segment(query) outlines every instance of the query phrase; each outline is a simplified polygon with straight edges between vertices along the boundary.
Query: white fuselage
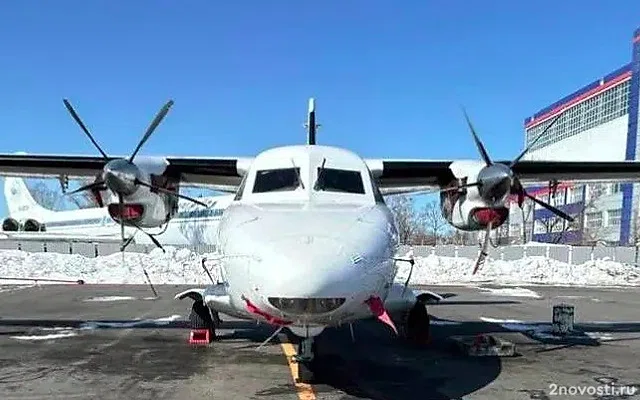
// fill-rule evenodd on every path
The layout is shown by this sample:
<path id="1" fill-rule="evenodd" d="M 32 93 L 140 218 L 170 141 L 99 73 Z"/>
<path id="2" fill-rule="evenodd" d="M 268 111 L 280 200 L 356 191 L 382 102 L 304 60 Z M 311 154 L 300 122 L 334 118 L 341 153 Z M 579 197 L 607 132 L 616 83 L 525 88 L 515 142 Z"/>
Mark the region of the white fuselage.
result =
<path id="1" fill-rule="evenodd" d="M 395 256 L 398 246 L 398 236 L 392 214 L 381 199 L 375 195 L 376 188 L 365 163 L 358 157 L 348 151 L 322 146 L 293 146 L 267 151 L 256 158 L 235 201 L 227 208 L 218 228 L 217 236 L 229 305 L 221 310 L 218 304 L 209 304 L 214 309 L 245 318 L 264 320 L 276 319 L 302 337 L 306 328 L 317 331 L 328 325 L 335 325 L 371 316 L 371 312 L 365 301 L 374 296 L 386 299 L 396 272 Z M 273 190 L 257 181 L 261 171 L 289 170 L 288 179 L 298 180 L 290 170 L 297 167 L 301 185 L 283 188 L 277 179 Z M 315 186 L 321 169 L 338 174 L 346 170 L 351 176 L 332 181 L 328 174 L 324 188 Z M 331 185 L 352 185 L 353 193 L 332 189 Z"/>

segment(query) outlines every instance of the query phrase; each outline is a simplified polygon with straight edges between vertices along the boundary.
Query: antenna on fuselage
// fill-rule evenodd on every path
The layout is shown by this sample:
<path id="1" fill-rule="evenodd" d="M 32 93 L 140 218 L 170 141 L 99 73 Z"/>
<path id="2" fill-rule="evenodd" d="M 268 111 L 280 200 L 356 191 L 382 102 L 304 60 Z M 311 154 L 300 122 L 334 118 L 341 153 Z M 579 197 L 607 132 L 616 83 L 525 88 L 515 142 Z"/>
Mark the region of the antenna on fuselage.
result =
<path id="1" fill-rule="evenodd" d="M 305 129 L 306 127 L 308 132 L 308 136 L 307 145 L 316 145 L 316 135 L 317 129 L 321 125 L 316 124 L 315 111 L 315 99 L 310 97 L 308 105 L 308 119 L 305 125 Z"/>

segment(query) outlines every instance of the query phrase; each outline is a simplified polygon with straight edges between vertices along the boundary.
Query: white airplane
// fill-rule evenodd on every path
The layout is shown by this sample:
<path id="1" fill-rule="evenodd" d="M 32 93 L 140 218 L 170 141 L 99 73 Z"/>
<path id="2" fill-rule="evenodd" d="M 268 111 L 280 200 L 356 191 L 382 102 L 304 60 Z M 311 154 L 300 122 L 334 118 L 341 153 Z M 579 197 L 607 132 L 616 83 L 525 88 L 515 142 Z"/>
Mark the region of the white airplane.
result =
<path id="1" fill-rule="evenodd" d="M 557 180 L 602 180 L 639 181 L 640 162 L 570 162 L 521 160 L 528 148 L 512 161 L 492 161 L 469 122 L 470 129 L 483 161 L 364 159 L 347 149 L 316 145 L 315 105 L 312 98 L 309 104 L 307 144 L 271 148 L 254 157 L 240 158 L 201 157 L 173 157 L 141 158 L 136 155 L 174 103 L 169 101 L 158 114 L 131 155 L 127 157 L 110 157 L 99 146 L 67 100 L 63 103 L 102 156 L 42 155 L 0 155 L 0 176 L 95 177 L 95 182 L 81 189 L 105 189 L 113 195 L 106 202 L 110 216 L 124 227 L 147 228 L 161 226 L 176 216 L 178 186 L 181 181 L 201 184 L 235 194 L 215 233 L 225 283 L 185 291 L 176 295 L 178 299 L 190 298 L 194 301 L 190 318 L 193 329 L 204 329 L 214 335 L 219 312 L 243 319 L 267 322 L 281 329 L 285 327 L 301 338 L 297 357 L 300 381 L 313 379 L 314 357 L 319 350 L 313 339 L 327 328 L 375 317 L 403 336 L 420 342 L 428 335 L 429 319 L 421 294 L 393 281 L 399 264 L 412 259 L 397 259 L 398 233 L 391 212 L 385 204 L 384 195 L 437 189 L 441 191 L 442 211 L 449 223 L 461 230 L 489 230 L 503 224 L 508 215 L 506 199 L 515 193 L 521 203 L 528 195 L 521 183 Z M 564 218 L 572 218 L 538 199 L 534 200 Z"/>
<path id="2" fill-rule="evenodd" d="M 2 222 L 2 233 L 8 238 L 36 238 L 40 239 L 59 238 L 89 239 L 97 241 L 120 238 L 120 227 L 110 216 L 107 208 L 97 207 L 64 211 L 56 211 L 45 208 L 37 203 L 22 178 L 14 177 L 5 177 L 4 192 L 9 214 Z M 150 234 L 159 242 L 166 245 L 195 245 L 204 244 L 215 245 L 213 232 L 215 232 L 224 211 L 233 199 L 232 194 L 199 198 L 207 207 L 202 207 L 180 199 L 177 214 L 163 226 L 156 228 L 156 232 L 145 231 L 148 235 L 137 236 L 134 243 L 151 244 Z M 137 232 L 137 228 L 125 226 L 125 233 L 132 236 Z"/>

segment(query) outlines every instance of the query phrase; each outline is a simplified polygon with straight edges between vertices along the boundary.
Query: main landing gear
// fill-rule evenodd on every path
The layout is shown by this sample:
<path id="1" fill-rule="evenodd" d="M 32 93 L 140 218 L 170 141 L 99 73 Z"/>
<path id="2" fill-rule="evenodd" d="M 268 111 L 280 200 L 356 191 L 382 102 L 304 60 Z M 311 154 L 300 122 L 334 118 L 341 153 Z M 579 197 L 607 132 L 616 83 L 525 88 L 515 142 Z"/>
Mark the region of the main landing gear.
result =
<path id="1" fill-rule="evenodd" d="M 314 379 L 313 365 L 315 360 L 317 350 L 317 346 L 313 336 L 302 338 L 298 346 L 298 350 L 297 355 L 293 356 L 294 362 L 297 362 L 298 370 L 297 383 L 313 383 Z"/>
<path id="2" fill-rule="evenodd" d="M 191 332 L 190 338 L 189 340 L 191 344 L 207 344 L 215 340 L 216 336 L 215 328 L 220 325 L 221 320 L 220 319 L 217 311 L 212 310 L 202 301 L 194 301 L 189 317 Z"/>

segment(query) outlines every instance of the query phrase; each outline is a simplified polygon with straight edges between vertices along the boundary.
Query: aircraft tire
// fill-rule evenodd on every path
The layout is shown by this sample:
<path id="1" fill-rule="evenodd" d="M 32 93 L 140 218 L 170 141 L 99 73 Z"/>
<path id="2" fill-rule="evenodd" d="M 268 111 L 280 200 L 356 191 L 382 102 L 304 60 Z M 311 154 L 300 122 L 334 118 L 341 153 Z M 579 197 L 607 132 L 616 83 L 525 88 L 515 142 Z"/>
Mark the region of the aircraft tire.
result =
<path id="1" fill-rule="evenodd" d="M 298 376 L 297 383 L 305 383 L 309 384 L 314 383 L 314 374 L 311 367 L 310 363 L 306 362 L 299 362 L 298 365 Z"/>
<path id="2" fill-rule="evenodd" d="M 209 329 L 210 333 L 211 340 L 214 340 L 216 336 L 215 331 L 215 326 L 213 321 L 208 307 L 203 302 L 199 301 L 194 301 L 189 317 L 190 325 L 191 329 Z"/>
<path id="3" fill-rule="evenodd" d="M 426 307 L 423 302 L 418 301 L 411 309 L 407 318 L 406 325 L 406 337 L 409 342 L 416 345 L 425 345 L 429 343 L 430 337 L 430 318 Z"/>

